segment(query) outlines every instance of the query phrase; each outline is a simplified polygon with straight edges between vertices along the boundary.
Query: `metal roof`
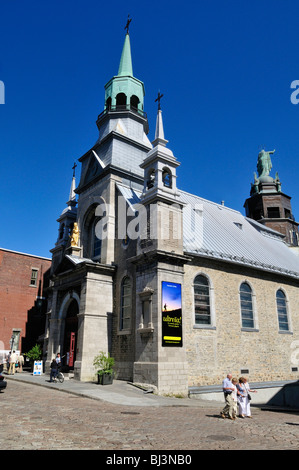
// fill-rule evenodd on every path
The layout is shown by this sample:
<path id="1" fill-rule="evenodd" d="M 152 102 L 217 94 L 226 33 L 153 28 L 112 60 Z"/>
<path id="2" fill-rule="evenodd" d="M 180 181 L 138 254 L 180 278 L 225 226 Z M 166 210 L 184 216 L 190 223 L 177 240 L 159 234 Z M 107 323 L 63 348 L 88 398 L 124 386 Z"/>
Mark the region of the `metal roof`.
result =
<path id="1" fill-rule="evenodd" d="M 244 216 L 240 212 L 180 190 L 180 201 L 184 203 L 183 216 L 183 244 L 185 252 L 198 256 L 207 257 L 278 273 L 299 279 L 299 256 L 286 245 L 281 234 L 259 223 Z M 131 207 L 140 201 L 141 192 L 117 183 L 119 189 Z"/>

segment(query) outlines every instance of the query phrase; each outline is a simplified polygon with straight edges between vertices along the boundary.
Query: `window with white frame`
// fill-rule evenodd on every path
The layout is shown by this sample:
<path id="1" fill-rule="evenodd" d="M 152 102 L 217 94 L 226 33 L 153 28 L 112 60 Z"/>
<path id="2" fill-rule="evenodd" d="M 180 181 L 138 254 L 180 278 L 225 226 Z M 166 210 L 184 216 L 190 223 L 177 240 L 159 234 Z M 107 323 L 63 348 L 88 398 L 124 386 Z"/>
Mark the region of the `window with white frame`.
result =
<path id="1" fill-rule="evenodd" d="M 31 271 L 30 287 L 31 286 L 32 286 L 36 287 L 37 285 L 38 273 L 38 269 L 34 268 L 32 268 Z"/>
<path id="2" fill-rule="evenodd" d="M 211 325 L 211 315 L 210 294 L 210 288 L 209 281 L 207 277 L 203 275 L 197 275 L 194 281 L 194 297 L 195 319 L 195 325 Z"/>
<path id="3" fill-rule="evenodd" d="M 284 331 L 289 331 L 289 325 L 288 318 L 287 305 L 286 296 L 284 292 L 280 289 L 276 292 L 276 296 L 277 312 L 278 316 L 279 330 Z"/>
<path id="4" fill-rule="evenodd" d="M 253 299 L 252 290 L 248 283 L 247 282 L 243 282 L 240 287 L 240 296 L 241 316 L 242 328 L 254 328 L 254 320 L 253 303 Z"/>

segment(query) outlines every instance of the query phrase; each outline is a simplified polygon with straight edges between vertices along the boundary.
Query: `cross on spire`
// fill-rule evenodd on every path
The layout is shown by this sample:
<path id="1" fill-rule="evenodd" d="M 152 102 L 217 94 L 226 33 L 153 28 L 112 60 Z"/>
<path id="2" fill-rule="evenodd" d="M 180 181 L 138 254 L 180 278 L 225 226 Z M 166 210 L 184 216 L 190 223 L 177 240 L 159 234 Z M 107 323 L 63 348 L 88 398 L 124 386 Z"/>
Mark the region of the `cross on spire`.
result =
<path id="1" fill-rule="evenodd" d="M 73 177 L 75 177 L 75 170 L 77 166 L 76 162 L 75 161 L 73 168 L 72 166 L 73 172 Z"/>
<path id="2" fill-rule="evenodd" d="M 158 110 L 161 110 L 161 106 L 160 104 L 161 98 L 165 95 L 161 94 L 160 95 L 160 91 L 159 89 L 157 100 L 156 98 L 155 102 L 158 102 Z"/>
<path id="3" fill-rule="evenodd" d="M 131 16 L 129 14 L 128 17 L 126 25 L 124 29 L 128 30 L 127 31 L 127 34 L 129 34 L 129 27 L 132 20 L 133 19 L 128 18 Z"/>

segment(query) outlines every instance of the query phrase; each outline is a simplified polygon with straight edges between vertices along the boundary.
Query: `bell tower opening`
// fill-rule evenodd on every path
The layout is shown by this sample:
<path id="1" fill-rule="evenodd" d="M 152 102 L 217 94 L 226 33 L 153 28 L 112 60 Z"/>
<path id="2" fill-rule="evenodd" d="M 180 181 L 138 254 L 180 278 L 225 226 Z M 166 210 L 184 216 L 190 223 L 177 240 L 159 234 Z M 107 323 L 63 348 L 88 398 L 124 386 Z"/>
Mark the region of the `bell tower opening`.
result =
<path id="1" fill-rule="evenodd" d="M 138 97 L 136 95 L 132 95 L 130 99 L 130 108 L 136 110 L 138 110 L 138 108 L 140 101 Z"/>
<path id="2" fill-rule="evenodd" d="M 116 97 L 116 107 L 126 107 L 126 101 L 127 99 L 125 94 L 123 93 L 119 93 Z"/>

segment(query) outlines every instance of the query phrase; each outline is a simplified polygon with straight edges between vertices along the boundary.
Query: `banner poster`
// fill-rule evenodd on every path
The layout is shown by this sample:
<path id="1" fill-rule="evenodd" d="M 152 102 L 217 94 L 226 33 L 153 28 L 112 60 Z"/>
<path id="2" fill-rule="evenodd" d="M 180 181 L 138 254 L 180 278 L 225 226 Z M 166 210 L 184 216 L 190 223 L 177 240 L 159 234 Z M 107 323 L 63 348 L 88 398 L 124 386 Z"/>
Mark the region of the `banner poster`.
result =
<path id="1" fill-rule="evenodd" d="M 42 361 L 34 361 L 33 375 L 42 375 L 43 369 L 43 365 Z"/>
<path id="2" fill-rule="evenodd" d="M 162 346 L 169 347 L 182 347 L 182 307 L 181 284 L 162 281 Z"/>

